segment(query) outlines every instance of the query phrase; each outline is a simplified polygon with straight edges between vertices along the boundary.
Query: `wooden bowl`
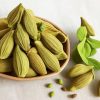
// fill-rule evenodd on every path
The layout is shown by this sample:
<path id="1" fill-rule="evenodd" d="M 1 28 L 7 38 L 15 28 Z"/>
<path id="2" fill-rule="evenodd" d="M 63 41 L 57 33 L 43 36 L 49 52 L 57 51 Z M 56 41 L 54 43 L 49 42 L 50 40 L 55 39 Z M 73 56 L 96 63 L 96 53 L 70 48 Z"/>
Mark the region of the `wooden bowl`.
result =
<path id="1" fill-rule="evenodd" d="M 61 66 L 61 68 L 59 72 L 52 72 L 48 74 L 43 76 L 39 76 L 28 78 L 22 78 L 9 75 L 1 73 L 0 72 L 0 77 L 1 77 L 13 80 L 38 80 L 46 78 L 59 74 L 67 65 L 70 58 L 70 44 L 69 37 L 68 40 L 63 44 L 64 50 L 67 54 L 68 55 L 68 59 L 64 60 L 60 62 Z M 39 18 L 50 23 L 59 30 L 62 31 L 62 33 L 66 35 L 68 38 L 67 34 L 65 33 L 57 26 L 51 22 L 43 18 L 37 17 Z M 1 18 L 0 21 L 0 25 L 1 27 L 2 28 L 6 26 L 7 25 L 3 26 L 1 25 L 2 23 L 6 23 L 6 21 L 5 20 Z"/>

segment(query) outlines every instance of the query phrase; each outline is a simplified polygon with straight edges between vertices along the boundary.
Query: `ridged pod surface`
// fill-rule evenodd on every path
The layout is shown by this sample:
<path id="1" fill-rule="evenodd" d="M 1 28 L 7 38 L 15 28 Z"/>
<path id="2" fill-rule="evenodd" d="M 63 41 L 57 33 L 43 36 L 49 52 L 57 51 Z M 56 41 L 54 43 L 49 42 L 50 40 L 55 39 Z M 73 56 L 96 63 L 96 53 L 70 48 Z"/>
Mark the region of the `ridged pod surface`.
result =
<path id="1" fill-rule="evenodd" d="M 16 24 L 20 22 L 24 11 L 24 6 L 23 8 L 22 4 L 20 4 L 10 12 L 7 17 L 8 23 L 8 27 L 12 27 Z"/>
<path id="2" fill-rule="evenodd" d="M 15 72 L 18 77 L 25 77 L 28 72 L 29 68 L 29 61 L 27 55 L 20 49 L 18 45 L 15 47 L 15 48 L 13 56 L 13 65 Z"/>
<path id="3" fill-rule="evenodd" d="M 58 56 L 56 57 L 60 60 L 68 59 L 67 58 L 67 54 L 64 52 L 62 43 L 54 36 L 52 34 L 46 33 L 41 33 L 42 37 L 42 40 L 44 44 L 50 51 L 56 55 Z"/>
<path id="4" fill-rule="evenodd" d="M 46 67 L 43 61 L 39 55 L 38 56 L 36 48 L 31 48 L 28 53 L 28 55 L 27 53 L 30 63 L 31 66 L 38 74 L 43 75 L 47 74 Z"/>
<path id="5" fill-rule="evenodd" d="M 86 86 L 90 83 L 91 83 L 94 77 L 94 75 L 92 71 L 91 71 L 89 72 L 88 72 L 75 78 L 76 79 L 73 79 L 72 85 L 70 89 L 70 91 L 74 91 L 78 89 L 80 89 Z"/>
<path id="6" fill-rule="evenodd" d="M 41 41 L 35 41 L 35 44 L 38 51 L 40 55 L 46 66 L 46 67 L 55 72 L 56 72 L 60 70 L 60 65 L 58 60 L 56 56 L 50 52 L 47 48 L 45 48 Z"/>
<path id="7" fill-rule="evenodd" d="M 18 24 L 17 27 L 15 35 L 15 39 L 17 44 L 25 51 L 28 51 L 30 48 L 30 40 L 28 34 L 23 28 L 21 24 Z"/>
<path id="8" fill-rule="evenodd" d="M 0 41 L 0 59 L 5 59 L 9 57 L 12 51 L 14 46 L 14 42 L 13 37 L 14 30 L 12 30 L 10 31 L 3 36 Z M 9 46 L 9 44 L 10 44 L 10 45 Z"/>
<path id="9" fill-rule="evenodd" d="M 93 69 L 93 66 L 89 66 L 82 64 L 77 64 L 71 68 L 68 74 L 69 74 L 69 77 L 76 77 L 80 75 L 84 74 Z"/>
<path id="10" fill-rule="evenodd" d="M 30 10 L 26 9 L 24 12 L 23 21 L 23 23 L 26 29 L 30 36 L 34 41 L 38 39 L 38 35 L 39 35 L 37 28 L 37 27 L 34 16 L 33 15 Z"/>
<path id="11" fill-rule="evenodd" d="M 31 68 L 29 68 L 28 72 L 25 77 L 33 77 L 37 76 L 37 73 Z"/>

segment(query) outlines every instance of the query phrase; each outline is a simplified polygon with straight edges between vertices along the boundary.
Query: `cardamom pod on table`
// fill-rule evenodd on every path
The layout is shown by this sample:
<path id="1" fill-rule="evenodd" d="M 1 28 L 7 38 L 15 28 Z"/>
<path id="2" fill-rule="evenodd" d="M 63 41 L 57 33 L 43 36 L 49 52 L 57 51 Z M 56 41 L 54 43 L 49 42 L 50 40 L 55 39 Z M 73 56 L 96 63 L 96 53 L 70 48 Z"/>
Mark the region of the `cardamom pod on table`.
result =
<path id="1" fill-rule="evenodd" d="M 74 91 L 78 89 L 80 89 L 86 86 L 91 83 L 94 78 L 94 74 L 92 69 L 91 71 L 77 77 L 73 79 L 71 89 L 70 87 L 70 91 Z"/>
<path id="2" fill-rule="evenodd" d="M 76 77 L 80 75 L 84 74 L 93 69 L 93 66 L 89 66 L 82 64 L 77 64 L 70 69 L 68 75 L 69 73 L 69 77 Z"/>

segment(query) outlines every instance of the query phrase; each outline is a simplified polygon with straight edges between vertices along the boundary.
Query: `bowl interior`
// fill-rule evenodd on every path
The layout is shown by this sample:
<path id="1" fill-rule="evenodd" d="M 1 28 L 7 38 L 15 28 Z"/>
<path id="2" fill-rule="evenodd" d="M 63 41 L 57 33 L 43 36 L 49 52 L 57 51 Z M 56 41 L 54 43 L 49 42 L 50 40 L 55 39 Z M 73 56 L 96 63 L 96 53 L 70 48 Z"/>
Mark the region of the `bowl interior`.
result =
<path id="1" fill-rule="evenodd" d="M 63 44 L 64 51 L 67 53 L 68 57 L 68 59 L 61 61 L 60 60 L 60 64 L 61 68 L 59 72 L 50 72 L 46 75 L 42 76 L 38 76 L 29 78 L 21 78 L 9 75 L 10 74 L 6 74 L 0 73 L 0 77 L 2 77 L 13 80 L 36 80 L 45 78 L 56 75 L 57 74 L 61 72 L 66 66 L 70 58 L 70 46 L 69 37 L 68 40 L 64 43 Z M 62 31 L 62 33 L 66 35 L 68 37 L 66 33 L 64 33 L 61 29 L 51 22 L 43 18 L 37 17 L 39 18 L 50 23 L 56 28 L 61 31 Z"/>

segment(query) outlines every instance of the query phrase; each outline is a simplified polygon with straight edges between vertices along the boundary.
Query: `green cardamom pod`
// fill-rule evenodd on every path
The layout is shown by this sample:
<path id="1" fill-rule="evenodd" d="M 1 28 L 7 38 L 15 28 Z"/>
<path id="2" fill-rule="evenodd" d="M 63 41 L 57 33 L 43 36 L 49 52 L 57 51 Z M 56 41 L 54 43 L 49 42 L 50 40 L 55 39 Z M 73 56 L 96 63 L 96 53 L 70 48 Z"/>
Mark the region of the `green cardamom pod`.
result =
<path id="1" fill-rule="evenodd" d="M 8 26 L 11 27 L 13 27 L 15 24 L 20 22 L 24 11 L 24 8 L 21 3 L 9 13 L 7 18 L 8 22 Z"/>
<path id="2" fill-rule="evenodd" d="M 47 74 L 46 67 L 40 56 L 37 54 L 37 52 L 36 48 L 31 48 L 28 53 L 28 55 L 27 53 L 30 63 L 31 66 L 38 74 L 43 75 Z"/>
<path id="3" fill-rule="evenodd" d="M 29 61 L 27 55 L 20 49 L 18 45 L 17 45 L 14 51 L 13 58 L 13 65 L 15 72 L 18 77 L 25 77 L 28 72 L 29 68 Z"/>
<path id="4" fill-rule="evenodd" d="M 2 30 L 0 30 L 0 40 L 9 30 L 10 32 L 10 28 L 6 28 Z"/>
<path id="5" fill-rule="evenodd" d="M 61 42 L 54 36 L 51 34 L 45 33 L 40 34 L 42 35 L 42 41 L 44 44 L 52 53 L 57 54 L 63 51 L 63 46 Z"/>
<path id="6" fill-rule="evenodd" d="M 10 58 L 6 59 L 2 59 L 4 60 L 0 59 L 0 72 L 3 73 L 7 72 L 11 72 L 13 68 L 12 59 Z"/>
<path id="7" fill-rule="evenodd" d="M 64 60 L 68 58 L 68 55 L 63 51 L 58 54 L 54 56 L 56 56 L 58 60 Z"/>
<path id="8" fill-rule="evenodd" d="M 54 96 L 55 94 L 55 92 L 53 91 L 48 94 L 50 98 Z"/>
<path id="9" fill-rule="evenodd" d="M 55 36 L 63 43 L 65 43 L 67 41 L 68 37 L 62 32 L 56 32 L 59 33 Z"/>
<path id="10" fill-rule="evenodd" d="M 70 76 L 68 77 L 77 77 L 78 76 L 86 73 L 93 69 L 93 66 L 87 66 L 83 64 L 76 64 L 76 65 L 72 67 L 69 71 L 68 75 Z"/>
<path id="11" fill-rule="evenodd" d="M 38 33 L 39 35 L 37 27 L 35 20 L 35 17 L 31 15 L 33 14 L 29 11 L 31 10 L 26 10 L 24 11 L 23 22 L 25 27 L 30 36 L 33 40 L 37 40 L 38 38 Z"/>
<path id="12" fill-rule="evenodd" d="M 87 28 L 87 32 L 89 36 L 94 36 L 95 34 L 95 33 L 91 25 L 89 24 L 88 23 L 82 16 L 81 19 L 81 26 L 85 26 Z"/>
<path id="13" fill-rule="evenodd" d="M 68 59 L 66 58 L 68 57 L 66 53 L 64 52 L 62 43 L 54 36 L 52 34 L 46 33 L 41 33 L 42 37 L 42 41 L 47 48 L 53 53 L 58 56 L 56 57 L 60 60 Z"/>
<path id="14" fill-rule="evenodd" d="M 56 56 L 50 52 L 47 48 L 45 48 L 41 41 L 35 41 L 35 44 L 38 51 L 42 59 L 47 67 L 48 68 L 53 71 L 56 72 L 60 70 L 60 65 L 58 60 Z"/>
<path id="15" fill-rule="evenodd" d="M 30 48 L 30 40 L 28 34 L 23 28 L 21 24 L 18 24 L 17 27 L 15 35 L 15 40 L 18 45 L 25 51 L 28 51 Z"/>
<path id="16" fill-rule="evenodd" d="M 37 73 L 31 68 L 29 68 L 28 72 L 25 77 L 32 77 L 37 76 Z"/>
<path id="17" fill-rule="evenodd" d="M 34 17 L 35 15 L 31 9 L 26 9 L 31 15 L 32 16 Z"/>
<path id="18" fill-rule="evenodd" d="M 14 30 L 12 30 L 10 31 L 3 36 L 0 41 L 0 59 L 5 59 L 9 57 L 12 51 L 14 46 L 14 42 L 13 37 Z"/>
<path id="19" fill-rule="evenodd" d="M 71 89 L 70 87 L 70 91 L 74 91 L 78 89 L 80 89 L 86 86 L 91 83 L 94 78 L 94 75 L 92 71 L 88 72 L 73 79 Z"/>

